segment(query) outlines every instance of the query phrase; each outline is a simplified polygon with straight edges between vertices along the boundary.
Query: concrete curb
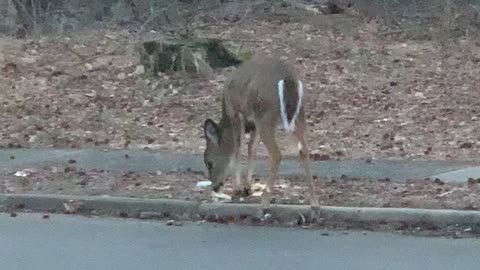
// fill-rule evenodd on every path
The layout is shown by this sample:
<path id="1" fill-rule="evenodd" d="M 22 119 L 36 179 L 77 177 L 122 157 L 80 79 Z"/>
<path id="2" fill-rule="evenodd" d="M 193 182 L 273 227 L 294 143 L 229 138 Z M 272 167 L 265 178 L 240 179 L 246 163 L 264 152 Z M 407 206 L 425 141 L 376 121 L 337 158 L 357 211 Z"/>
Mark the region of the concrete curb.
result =
<path id="1" fill-rule="evenodd" d="M 2 194 L 0 198 L 0 211 L 4 212 L 13 211 L 24 211 L 64 213 L 65 209 L 64 203 L 80 202 L 81 206 L 77 209 L 76 214 L 99 215 L 142 218 L 159 218 L 183 220 L 204 220 L 218 222 L 224 222 L 248 220 L 254 223 L 261 223 L 265 221 L 265 216 L 259 205 L 250 204 L 206 203 L 166 199 L 144 199 L 121 197 L 86 196 L 50 195 L 26 194 Z M 307 205 L 273 205 L 268 211 L 271 223 L 283 225 L 294 225 L 300 223 L 306 223 L 321 219 L 326 220 L 330 223 L 341 222 L 361 223 L 365 222 L 377 224 L 394 223 L 401 223 L 407 225 L 421 224 L 426 225 L 434 225 L 439 228 L 451 225 L 466 226 L 480 226 L 480 211 L 419 209 L 389 208 L 334 207 L 330 206 L 321 207 L 318 211 L 314 211 Z"/>

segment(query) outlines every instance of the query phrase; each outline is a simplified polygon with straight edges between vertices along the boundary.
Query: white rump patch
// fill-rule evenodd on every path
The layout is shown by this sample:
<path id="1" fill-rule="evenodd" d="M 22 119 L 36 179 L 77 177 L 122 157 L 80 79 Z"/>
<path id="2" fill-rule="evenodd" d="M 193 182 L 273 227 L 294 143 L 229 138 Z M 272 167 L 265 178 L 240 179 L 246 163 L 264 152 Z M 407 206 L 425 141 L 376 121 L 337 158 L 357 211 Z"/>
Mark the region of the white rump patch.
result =
<path id="1" fill-rule="evenodd" d="M 298 117 L 302 105 L 303 93 L 303 86 L 302 82 L 298 79 L 298 94 L 299 96 L 297 104 L 296 110 L 290 122 L 288 122 L 288 119 L 286 111 L 286 107 L 284 99 L 284 80 L 280 80 L 278 83 L 278 93 L 280 101 L 281 117 L 284 129 L 289 132 L 293 132 L 295 128 L 295 123 Z"/>

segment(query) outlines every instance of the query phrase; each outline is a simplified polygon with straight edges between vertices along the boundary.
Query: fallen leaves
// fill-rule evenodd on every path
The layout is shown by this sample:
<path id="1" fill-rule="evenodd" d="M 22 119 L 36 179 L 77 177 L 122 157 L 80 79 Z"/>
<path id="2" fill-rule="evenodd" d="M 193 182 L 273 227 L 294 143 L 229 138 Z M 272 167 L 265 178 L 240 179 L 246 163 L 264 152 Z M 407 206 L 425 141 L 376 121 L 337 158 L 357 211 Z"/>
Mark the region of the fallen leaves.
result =
<path id="1" fill-rule="evenodd" d="M 144 188 L 157 191 L 166 191 L 171 189 L 171 186 L 170 185 L 160 186 L 155 185 L 151 186 L 147 186 Z"/>
<path id="2" fill-rule="evenodd" d="M 251 197 L 258 197 L 262 196 L 265 191 L 267 187 L 267 185 L 256 182 L 251 187 Z"/>
<path id="3" fill-rule="evenodd" d="M 336 29 L 319 30 L 311 23 L 284 23 L 281 32 L 275 23 L 252 21 L 243 24 L 245 30 L 232 31 L 229 24 L 215 25 L 203 30 L 205 35 L 222 33 L 226 39 L 251 39 L 256 41 L 243 46 L 252 51 L 263 50 L 278 52 L 295 63 L 308 88 L 306 108 L 310 133 L 308 141 L 314 160 L 363 158 L 367 156 L 403 158 L 468 159 L 480 159 L 475 142 L 480 129 L 477 124 L 478 91 L 474 91 L 480 72 L 477 53 L 464 54 L 469 45 L 463 43 L 443 51 L 439 50 L 434 42 L 413 40 L 397 41 L 377 37 L 378 23 L 358 24 L 354 30 L 354 38 Z M 197 80 L 177 75 L 160 74 L 156 79 L 145 75 L 145 67 L 139 65 L 134 50 L 135 40 L 129 32 L 112 29 L 92 29 L 84 32 L 82 37 L 46 37 L 38 41 L 20 41 L 7 47 L 1 52 L 0 105 L 1 147 L 66 147 L 151 148 L 181 152 L 201 153 L 205 143 L 199 125 L 206 117 L 219 117 L 221 105 L 218 98 L 230 71 L 217 71 L 210 81 Z M 297 148 L 286 135 L 280 133 L 279 140 L 284 154 L 296 156 Z M 398 136 L 400 130 L 402 139 L 394 138 L 389 142 L 381 140 L 384 133 L 391 132 Z M 258 148 L 258 156 L 268 155 L 263 147 Z M 334 22 L 338 29 L 343 29 L 342 20 Z M 330 17 L 322 18 L 322 22 L 330 24 Z"/>
<path id="4" fill-rule="evenodd" d="M 67 214 L 73 214 L 77 213 L 79 209 L 83 206 L 83 202 L 74 200 L 69 200 L 69 201 L 63 204 L 64 208 L 64 213 Z"/>

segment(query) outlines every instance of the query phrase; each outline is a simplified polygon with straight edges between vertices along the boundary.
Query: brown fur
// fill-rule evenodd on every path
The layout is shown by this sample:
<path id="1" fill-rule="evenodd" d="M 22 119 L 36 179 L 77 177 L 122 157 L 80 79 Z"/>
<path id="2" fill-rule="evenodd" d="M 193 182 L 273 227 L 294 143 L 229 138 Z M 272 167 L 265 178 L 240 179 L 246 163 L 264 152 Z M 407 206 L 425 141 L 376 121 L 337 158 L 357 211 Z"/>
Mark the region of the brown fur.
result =
<path id="1" fill-rule="evenodd" d="M 243 185 L 245 189 L 249 188 L 253 171 L 254 147 L 259 136 L 267 149 L 271 159 L 271 170 L 267 185 L 267 189 L 262 200 L 263 207 L 269 206 L 274 181 L 277 177 L 281 156 L 275 137 L 275 129 L 280 122 L 281 112 L 278 91 L 278 82 L 284 79 L 284 100 L 288 121 L 292 119 L 298 105 L 298 77 L 294 70 L 287 63 L 265 56 L 257 56 L 243 64 L 233 73 L 224 90 L 222 102 L 222 117 L 218 125 L 211 118 L 205 121 L 205 134 L 207 141 L 207 145 L 204 155 L 204 161 L 209 172 L 209 177 L 213 183 L 214 190 L 218 190 L 222 185 L 229 172 L 228 172 L 230 161 L 234 162 L 236 166 L 235 182 L 237 190 L 241 188 L 240 164 L 242 139 L 246 131 L 250 131 L 251 137 L 248 146 L 248 165 L 247 178 Z M 310 201 L 312 206 L 318 206 L 318 202 L 315 194 L 308 156 L 308 149 L 304 138 L 306 130 L 304 111 L 302 106 L 295 125 L 294 135 L 300 146 L 299 153 L 300 159 L 310 186 Z"/>

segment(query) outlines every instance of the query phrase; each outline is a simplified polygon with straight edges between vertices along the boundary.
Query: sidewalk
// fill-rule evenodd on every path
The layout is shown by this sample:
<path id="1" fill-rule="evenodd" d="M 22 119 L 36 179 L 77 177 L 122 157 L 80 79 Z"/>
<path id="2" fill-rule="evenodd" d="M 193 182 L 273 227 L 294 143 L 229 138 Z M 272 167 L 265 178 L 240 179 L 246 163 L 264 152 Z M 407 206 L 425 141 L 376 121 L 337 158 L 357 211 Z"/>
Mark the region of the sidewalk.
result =
<path id="1" fill-rule="evenodd" d="M 201 156 L 182 154 L 175 154 L 142 150 L 115 150 L 105 151 L 100 149 L 72 150 L 32 149 L 18 149 L 14 150 L 0 150 L 0 171 L 10 171 L 47 166 L 67 166 L 69 160 L 75 160 L 76 166 L 87 170 L 94 169 L 102 169 L 114 172 L 136 171 L 145 172 L 152 172 L 161 171 L 165 172 L 190 170 L 195 171 L 204 171 L 204 166 Z M 373 179 L 389 178 L 393 180 L 402 181 L 409 179 L 417 179 L 442 177 L 444 181 L 459 182 L 465 182 L 470 177 L 476 178 L 480 176 L 480 167 L 469 166 L 464 163 L 437 161 L 397 161 L 375 160 L 370 163 L 362 160 L 334 161 L 312 161 L 312 173 L 328 178 L 346 176 Z M 296 160 L 283 160 L 281 164 L 280 173 L 284 175 L 303 174 Z M 256 175 L 266 175 L 268 168 L 268 160 L 256 161 Z"/>

